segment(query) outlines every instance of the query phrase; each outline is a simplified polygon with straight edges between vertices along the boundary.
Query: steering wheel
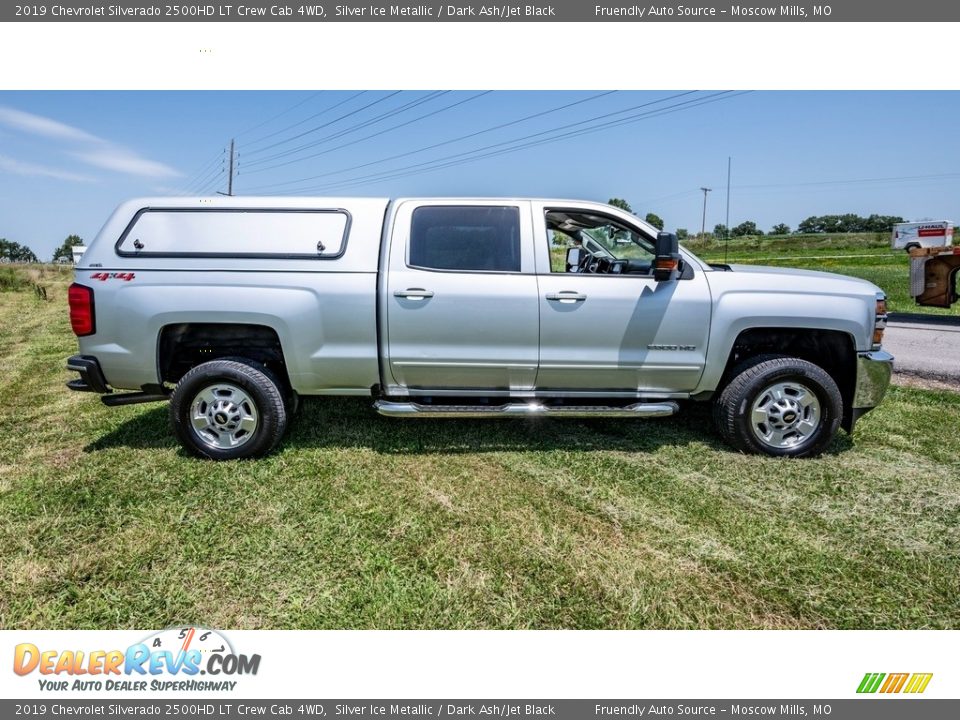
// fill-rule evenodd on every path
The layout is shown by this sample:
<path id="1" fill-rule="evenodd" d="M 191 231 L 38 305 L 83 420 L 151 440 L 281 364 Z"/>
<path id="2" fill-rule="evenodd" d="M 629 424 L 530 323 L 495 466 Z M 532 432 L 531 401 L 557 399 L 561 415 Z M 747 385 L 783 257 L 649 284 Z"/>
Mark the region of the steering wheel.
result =
<path id="1" fill-rule="evenodd" d="M 590 266 L 594 261 L 594 255 L 585 249 L 582 248 L 581 257 L 576 270 L 577 273 L 590 273 Z"/>
<path id="2" fill-rule="evenodd" d="M 586 258 L 586 262 L 582 264 L 580 272 L 592 274 L 604 274 L 609 272 L 610 262 L 606 257 L 593 254 L 589 254 Z"/>

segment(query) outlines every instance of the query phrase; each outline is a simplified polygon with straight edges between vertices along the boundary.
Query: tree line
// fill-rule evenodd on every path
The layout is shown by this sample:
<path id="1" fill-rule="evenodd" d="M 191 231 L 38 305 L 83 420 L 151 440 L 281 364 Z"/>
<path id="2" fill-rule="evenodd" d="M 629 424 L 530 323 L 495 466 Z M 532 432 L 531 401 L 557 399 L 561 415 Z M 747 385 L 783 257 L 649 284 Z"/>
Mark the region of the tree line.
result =
<path id="1" fill-rule="evenodd" d="M 842 233 L 872 232 L 890 233 L 894 224 L 905 222 L 905 219 L 899 216 L 874 214 L 865 217 L 852 213 L 815 216 L 811 216 L 800 222 L 795 231 L 786 223 L 774 224 L 768 233 L 758 227 L 757 223 L 751 220 L 745 221 L 730 229 L 723 223 L 714 226 L 712 235 L 716 238 L 773 235 Z M 649 211 L 643 219 L 661 231 L 665 222 L 655 213 Z M 623 198 L 611 198 L 607 203 L 633 213 L 630 204 Z M 689 236 L 688 229 L 678 228 L 676 232 L 681 240 Z"/>
<path id="2" fill-rule="evenodd" d="M 40 261 L 36 255 L 29 247 L 16 242 L 9 241 L 4 238 L 0 238 L 0 262 L 23 263 L 36 263 Z M 83 239 L 77 235 L 69 235 L 55 251 L 50 262 L 56 263 L 61 261 L 61 259 L 72 260 L 72 248 L 77 245 L 83 245 Z"/>

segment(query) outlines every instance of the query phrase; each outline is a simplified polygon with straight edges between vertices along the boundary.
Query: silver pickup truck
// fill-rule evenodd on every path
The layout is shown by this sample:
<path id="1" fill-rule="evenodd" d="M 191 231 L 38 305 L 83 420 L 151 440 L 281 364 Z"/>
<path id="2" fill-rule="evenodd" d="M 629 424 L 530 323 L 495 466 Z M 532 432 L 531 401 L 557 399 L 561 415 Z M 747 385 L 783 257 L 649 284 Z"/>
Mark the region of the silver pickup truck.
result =
<path id="1" fill-rule="evenodd" d="M 849 433 L 860 416 L 881 401 L 889 382 L 893 358 L 880 348 L 887 313 L 883 291 L 866 281 L 838 275 L 774 268 L 707 264 L 679 246 L 676 238 L 615 207 L 587 201 L 527 199 L 226 198 L 144 198 L 121 204 L 83 255 L 69 293 L 71 323 L 81 348 L 67 366 L 80 375 L 68 387 L 101 394 L 107 406 L 169 399 L 173 430 L 186 449 L 202 457 L 224 459 L 259 456 L 276 447 L 302 395 L 370 396 L 378 413 L 396 417 L 661 417 L 677 413 L 683 401 L 712 401 L 718 434 L 739 451 L 798 457 L 821 453 L 841 426 Z"/>

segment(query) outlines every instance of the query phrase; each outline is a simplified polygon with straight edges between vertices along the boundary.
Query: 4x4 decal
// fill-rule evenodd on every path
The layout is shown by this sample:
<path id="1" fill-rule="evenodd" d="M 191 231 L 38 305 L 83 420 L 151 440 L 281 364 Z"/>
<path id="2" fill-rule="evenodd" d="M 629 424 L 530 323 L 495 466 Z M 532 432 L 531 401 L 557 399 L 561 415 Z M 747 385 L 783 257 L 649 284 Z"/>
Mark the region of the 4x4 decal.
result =
<path id="1" fill-rule="evenodd" d="M 135 273 L 131 272 L 108 273 L 104 272 L 96 272 L 91 275 L 90 278 L 95 280 L 106 281 L 110 279 L 117 279 L 127 281 L 132 281 L 135 277 Z"/>

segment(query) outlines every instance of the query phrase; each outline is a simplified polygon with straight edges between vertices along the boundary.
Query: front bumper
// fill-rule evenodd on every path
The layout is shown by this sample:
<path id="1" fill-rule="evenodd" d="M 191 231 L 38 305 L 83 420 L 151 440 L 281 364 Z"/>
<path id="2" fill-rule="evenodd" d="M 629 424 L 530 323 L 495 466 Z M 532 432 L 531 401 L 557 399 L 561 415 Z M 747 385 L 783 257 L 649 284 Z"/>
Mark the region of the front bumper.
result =
<path id="1" fill-rule="evenodd" d="M 857 358 L 856 373 L 856 382 L 852 401 L 848 416 L 844 418 L 843 426 L 848 432 L 852 431 L 854 425 L 858 419 L 881 402 L 890 384 L 894 360 L 893 356 L 881 349 L 874 351 L 859 353 Z"/>
<path id="2" fill-rule="evenodd" d="M 67 369 L 79 373 L 80 377 L 67 383 L 68 388 L 75 391 L 94 392 L 102 395 L 112 393 L 111 389 L 108 385 L 98 361 L 96 357 L 85 355 L 71 356 L 67 361 Z"/>

